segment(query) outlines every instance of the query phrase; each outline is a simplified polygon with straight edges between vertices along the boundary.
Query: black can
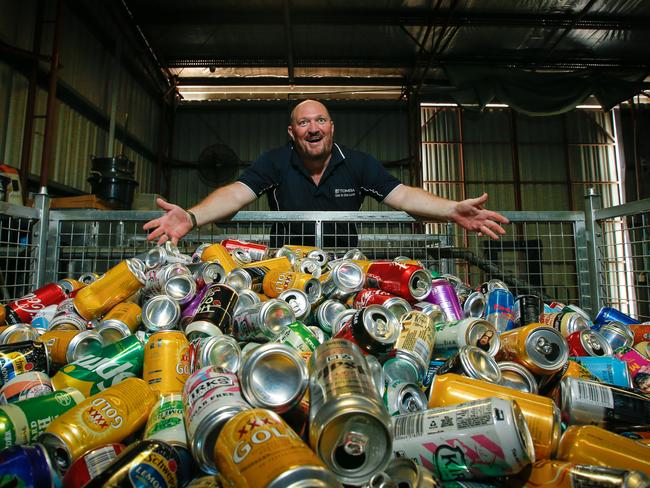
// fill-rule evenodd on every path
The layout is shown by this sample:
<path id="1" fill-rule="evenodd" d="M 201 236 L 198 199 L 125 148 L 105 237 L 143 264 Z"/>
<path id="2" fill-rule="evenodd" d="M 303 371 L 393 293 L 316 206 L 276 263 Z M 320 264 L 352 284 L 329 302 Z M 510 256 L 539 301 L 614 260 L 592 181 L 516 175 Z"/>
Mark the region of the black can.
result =
<path id="1" fill-rule="evenodd" d="M 105 468 L 103 472 L 86 484 L 84 488 L 100 488 L 104 486 L 149 486 L 170 487 L 183 486 L 185 481 L 179 476 L 181 465 L 181 459 L 173 447 L 166 443 L 158 440 L 142 440 L 130 446 L 126 449 Z"/>
<path id="2" fill-rule="evenodd" d="M 217 283 L 212 283 L 208 288 L 201 301 L 194 316 L 192 323 L 201 322 L 205 322 L 215 325 L 224 333 L 229 333 L 232 326 L 232 314 L 239 298 L 237 292 L 229 286 Z"/>
<path id="3" fill-rule="evenodd" d="M 540 323 L 540 316 L 543 305 L 540 295 L 528 294 L 526 295 L 520 295 L 516 298 L 515 307 L 515 327 L 521 327 L 533 323 Z"/>
<path id="4" fill-rule="evenodd" d="M 0 345 L 0 387 L 18 375 L 24 373 L 38 371 L 49 374 L 49 355 L 45 344 L 37 341 L 25 341 L 11 344 Z"/>
<path id="5" fill-rule="evenodd" d="M 384 307 L 379 305 L 371 305 L 354 313 L 334 336 L 336 339 L 346 339 L 357 344 L 364 354 L 371 354 L 380 357 L 385 357 L 389 352 L 393 350 L 399 336 L 401 329 L 399 322 L 391 311 Z"/>

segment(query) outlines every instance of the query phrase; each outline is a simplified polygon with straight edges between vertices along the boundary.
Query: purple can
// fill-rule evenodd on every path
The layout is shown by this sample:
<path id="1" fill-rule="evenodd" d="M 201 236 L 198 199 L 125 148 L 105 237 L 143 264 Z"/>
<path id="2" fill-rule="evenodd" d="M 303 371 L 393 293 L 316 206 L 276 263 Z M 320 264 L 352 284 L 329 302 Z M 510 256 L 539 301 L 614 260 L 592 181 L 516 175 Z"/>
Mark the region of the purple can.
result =
<path id="1" fill-rule="evenodd" d="M 599 325 L 609 322 L 617 322 L 621 323 L 625 325 L 637 324 L 640 322 L 633 318 L 614 308 L 610 307 L 602 307 L 598 313 L 595 319 L 594 324 Z"/>
<path id="2" fill-rule="evenodd" d="M 486 320 L 496 327 L 499 333 L 513 329 L 515 327 L 514 316 L 514 295 L 508 290 L 500 288 L 496 288 L 488 293 L 486 309 Z"/>
<path id="3" fill-rule="evenodd" d="M 208 289 L 207 285 L 201 289 L 185 307 L 182 311 L 180 321 L 180 326 L 183 331 L 187 325 L 192 322 L 200 304 Z"/>
<path id="4" fill-rule="evenodd" d="M 445 279 L 441 278 L 432 281 L 432 285 L 431 292 L 425 300 L 426 301 L 438 305 L 444 312 L 448 321 L 456 321 L 464 319 L 464 313 L 453 285 Z"/>

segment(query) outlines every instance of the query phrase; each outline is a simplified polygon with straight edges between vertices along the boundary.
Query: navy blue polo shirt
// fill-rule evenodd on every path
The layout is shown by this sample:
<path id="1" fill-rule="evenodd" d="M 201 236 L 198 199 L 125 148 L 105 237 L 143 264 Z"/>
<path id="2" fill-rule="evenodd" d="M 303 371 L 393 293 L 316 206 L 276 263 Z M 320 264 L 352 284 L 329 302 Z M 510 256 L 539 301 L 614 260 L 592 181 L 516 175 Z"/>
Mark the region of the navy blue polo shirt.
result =
<path id="1" fill-rule="evenodd" d="M 315 184 L 292 145 L 288 144 L 261 155 L 237 180 L 244 184 L 259 197 L 266 193 L 270 209 L 278 211 L 359 211 L 367 194 L 380 202 L 402 182 L 393 176 L 373 157 L 368 154 L 334 144 L 330 161 L 318 184 Z M 292 224 L 288 226 L 278 225 L 272 231 L 271 247 L 279 247 L 285 243 L 313 245 L 313 225 Z M 356 231 L 354 224 L 343 224 L 324 226 L 324 247 L 356 247 Z"/>

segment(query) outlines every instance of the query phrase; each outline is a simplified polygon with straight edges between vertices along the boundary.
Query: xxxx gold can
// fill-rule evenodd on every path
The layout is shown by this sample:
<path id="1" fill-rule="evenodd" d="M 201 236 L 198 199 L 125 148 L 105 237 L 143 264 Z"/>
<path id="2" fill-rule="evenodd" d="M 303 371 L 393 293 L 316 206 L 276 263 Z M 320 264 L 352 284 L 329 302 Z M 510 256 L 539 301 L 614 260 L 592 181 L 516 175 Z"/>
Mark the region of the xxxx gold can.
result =
<path id="1" fill-rule="evenodd" d="M 4 306 L 3 306 L 1 307 L 0 308 L 0 326 L 4 325 L 6 321 L 6 314 Z"/>
<path id="2" fill-rule="evenodd" d="M 297 289 L 304 292 L 310 299 L 310 303 L 314 303 L 321 292 L 321 285 L 319 280 L 310 274 L 276 269 L 270 269 L 263 278 L 263 290 L 265 295 L 270 298 L 275 298 L 285 291 L 291 289 Z"/>
<path id="3" fill-rule="evenodd" d="M 532 436 L 535 449 L 535 459 L 550 459 L 556 451 L 560 440 L 560 410 L 550 398 L 524 392 L 500 385 L 451 373 L 435 376 L 431 386 L 428 408 L 443 407 L 480 399 L 494 397 L 516 401 L 524 415 Z"/>
<path id="4" fill-rule="evenodd" d="M 608 431 L 600 427 L 589 425 L 582 426 L 571 426 L 566 430 L 561 439 L 557 455 L 558 459 L 574 463 L 598 466 L 603 466 L 650 473 L 650 447 L 636 441 Z"/>
<path id="5" fill-rule="evenodd" d="M 223 267 L 226 273 L 229 273 L 238 266 L 238 265 L 229 252 L 222 244 L 217 243 L 209 246 L 203 250 L 200 259 L 204 262 L 211 262 L 216 261 Z"/>
<path id="6" fill-rule="evenodd" d="M 650 483 L 650 478 L 643 473 L 638 471 L 623 470 L 615 468 L 578 464 L 566 461 L 544 459 L 537 461 L 516 475 L 509 486 L 520 486 L 540 488 L 566 488 L 585 487 L 616 488 L 625 487 L 629 488 L 636 487 L 647 487 Z"/>
<path id="7" fill-rule="evenodd" d="M 79 290 L 73 300 L 74 307 L 79 315 L 85 319 L 90 320 L 98 317 L 129 297 L 144 286 L 145 279 L 142 262 L 135 259 L 127 259 L 110 269 L 99 279 L 87 286 Z"/>
<path id="8" fill-rule="evenodd" d="M 561 370 L 568 359 L 569 352 L 566 340 L 556 329 L 537 323 L 533 323 L 500 334 L 500 347 L 496 357 L 500 361 L 511 361 L 521 364 L 535 374 L 542 376 L 549 375 Z"/>
<path id="9" fill-rule="evenodd" d="M 120 442 L 143 427 L 153 406 L 157 399 L 156 395 L 146 382 L 138 378 L 127 378 L 122 382 L 88 398 L 54 420 L 38 439 L 46 448 L 56 466 L 60 471 L 64 471 L 85 452 L 104 444 Z"/>
<path id="10" fill-rule="evenodd" d="M 181 393 L 190 373 L 189 348 L 189 342 L 186 336 L 180 331 L 162 331 L 151 334 L 144 348 L 143 378 L 153 390 L 161 394 Z"/>
<path id="11" fill-rule="evenodd" d="M 321 486 L 336 487 L 341 486 L 334 474 L 326 468 L 319 458 L 285 422 L 279 415 L 271 411 L 262 409 L 253 409 L 241 412 L 228 421 L 219 435 L 214 451 L 215 462 L 220 473 L 234 486 L 244 486 L 250 488 L 282 488 L 288 486 Z"/>

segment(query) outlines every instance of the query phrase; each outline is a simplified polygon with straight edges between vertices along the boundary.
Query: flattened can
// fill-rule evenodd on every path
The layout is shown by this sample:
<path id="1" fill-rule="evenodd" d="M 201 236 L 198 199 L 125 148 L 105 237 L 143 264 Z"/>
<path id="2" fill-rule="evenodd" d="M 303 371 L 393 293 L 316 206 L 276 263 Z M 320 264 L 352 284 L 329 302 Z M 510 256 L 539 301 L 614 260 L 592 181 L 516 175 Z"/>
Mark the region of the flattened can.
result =
<path id="1" fill-rule="evenodd" d="M 542 375 L 550 375 L 562 369 L 568 359 L 569 354 L 566 339 L 556 330 L 538 323 L 534 323 L 500 334 L 501 345 L 496 359 L 501 360 L 513 361 L 523 365 L 535 374 Z"/>
<path id="2" fill-rule="evenodd" d="M 569 355 L 574 356 L 591 356 L 598 357 L 611 356 L 613 352 L 611 347 L 604 337 L 594 330 L 588 329 L 583 330 L 578 330 L 565 338 L 569 348 Z"/>
<path id="3" fill-rule="evenodd" d="M 396 458 L 406 457 L 432 471 L 442 480 L 470 480 L 512 475 L 519 472 L 535 460 L 533 441 L 523 414 L 515 401 L 496 398 L 487 398 L 467 403 L 398 416 L 394 420 L 394 441 L 393 448 Z"/>
<path id="4" fill-rule="evenodd" d="M 75 461 L 66 472 L 63 481 L 63 488 L 77 488 L 85 486 L 90 480 L 100 475 L 109 464 L 124 450 L 126 446 L 120 443 L 112 443 L 91 450 L 86 453 Z"/>
<path id="5" fill-rule="evenodd" d="M 430 391 L 429 402 L 429 408 L 448 406 L 475 400 L 493 397 L 516 401 L 526 419 L 533 441 L 536 459 L 549 458 L 555 454 L 560 438 L 560 410 L 550 398 L 523 392 L 504 386 L 454 374 L 449 373 L 444 375 L 436 375 L 433 380 Z"/>
<path id="6" fill-rule="evenodd" d="M 187 449 L 188 444 L 185 427 L 182 393 L 163 393 L 151 410 L 146 425 L 143 438 L 149 440 L 161 440 L 173 446 L 179 446 Z"/>
<path id="7" fill-rule="evenodd" d="M 129 446 L 98 475 L 87 484 L 84 488 L 101 488 L 117 486 L 149 487 L 156 488 L 180 488 L 184 481 L 180 475 L 180 467 L 181 459 L 175 449 L 165 442 L 158 440 L 141 440 Z"/>
<path id="8" fill-rule="evenodd" d="M 161 394 L 180 393 L 190 374 L 189 343 L 185 335 L 179 331 L 164 331 L 151 334 L 144 348 L 143 371 L 143 378 L 153 390 Z"/>
<path id="9" fill-rule="evenodd" d="M 119 384 L 93 395 L 55 419 L 41 436 L 38 441 L 45 445 L 58 469 L 64 471 L 86 451 L 107 443 L 120 442 L 144 426 L 150 411 L 156 400 L 156 396 L 144 381 L 138 378 L 128 378 Z"/>
<path id="10" fill-rule="evenodd" d="M 225 372 L 214 366 L 207 366 L 195 372 L 190 376 L 183 389 L 183 403 L 186 432 L 193 456 L 201 469 L 209 474 L 216 474 L 216 467 L 213 455 L 214 447 L 220 432 L 226 422 L 240 412 L 252 408 L 241 395 L 240 383 L 236 374 Z"/>
<path id="11" fill-rule="evenodd" d="M 308 446 L 300 438 L 276 413 L 261 409 L 253 409 L 236 415 L 223 429 L 214 448 L 214 455 L 219 472 L 235 486 L 245 486 L 251 488 L 283 488 L 289 486 L 314 486 L 341 487 L 340 483 Z"/>
<path id="12" fill-rule="evenodd" d="M 33 341 L 24 341 L 19 343 L 0 345 L 0 387 L 16 376 L 25 372 L 34 371 L 49 372 L 50 364 L 49 355 L 46 347 L 44 343 Z"/>
<path id="13" fill-rule="evenodd" d="M 51 380 L 47 374 L 37 371 L 30 371 L 17 376 L 3 385 L 0 389 L 0 404 L 9 404 L 14 403 L 31 398 L 37 397 L 51 393 L 53 389 Z"/>
<path id="14" fill-rule="evenodd" d="M 435 325 L 436 333 L 436 337 L 434 347 L 434 357 L 442 356 L 447 357 L 451 355 L 462 346 L 467 345 L 475 346 L 487 352 L 490 356 L 495 356 L 500 346 L 500 339 L 496 328 L 490 323 L 481 319 L 469 318 L 453 322 L 439 323 Z"/>
<path id="15" fill-rule="evenodd" d="M 422 411 L 427 408 L 427 399 L 424 393 L 415 383 L 411 383 L 400 380 L 397 380 L 387 383 L 386 385 L 383 397 L 384 403 L 390 415 L 393 416 Z"/>
<path id="16" fill-rule="evenodd" d="M 421 382 L 424 378 L 427 369 L 432 356 L 434 347 L 436 330 L 433 321 L 427 314 L 417 311 L 410 311 L 400 319 L 401 329 L 399 335 L 394 347 L 396 357 L 400 357 L 412 362 L 418 371 L 418 381 Z"/>
<path id="17" fill-rule="evenodd" d="M 391 418 L 377 392 L 363 355 L 355 344 L 346 340 L 332 339 L 316 348 L 310 362 L 310 421 L 309 440 L 312 448 L 343 484 L 361 484 L 388 464 L 392 451 Z"/>

